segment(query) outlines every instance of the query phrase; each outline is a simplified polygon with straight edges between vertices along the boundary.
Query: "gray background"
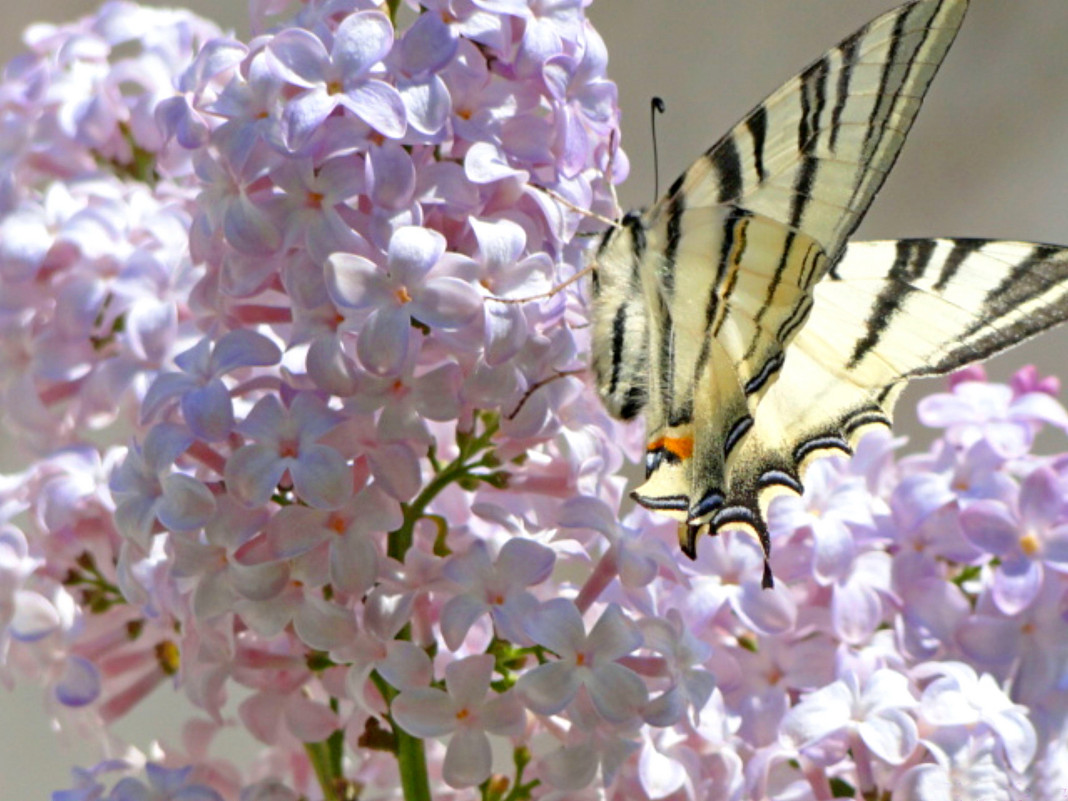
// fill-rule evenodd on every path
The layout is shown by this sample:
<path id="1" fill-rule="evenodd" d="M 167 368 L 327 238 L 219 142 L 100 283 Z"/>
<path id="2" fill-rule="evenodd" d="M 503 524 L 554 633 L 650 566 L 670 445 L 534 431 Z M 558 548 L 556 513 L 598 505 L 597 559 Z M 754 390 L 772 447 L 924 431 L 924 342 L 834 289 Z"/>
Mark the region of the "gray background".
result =
<path id="1" fill-rule="evenodd" d="M 897 166 L 859 232 L 865 238 L 934 235 L 985 236 L 1068 243 L 1068 4 L 1062 0 L 975 0 L 962 31 L 930 93 Z M 619 193 L 625 206 L 647 205 L 654 193 L 648 129 L 648 99 L 653 95 L 664 97 L 668 111 L 659 124 L 662 188 L 764 96 L 844 36 L 895 3 L 890 0 L 598 0 L 588 12 L 609 45 L 611 77 L 618 83 L 625 128 L 623 143 L 632 162 L 631 177 Z M 84 744 L 71 750 L 58 748 L 41 709 L 40 690 L 26 686 L 11 694 L 0 691 L 0 800 L 47 798 L 50 790 L 67 785 L 68 766 L 93 760 Z M 88 12 L 96 3 L 68 0 L 2 1 L 4 26 L 0 30 L 0 62 L 18 52 L 20 31 L 34 20 L 61 21 Z M 118 728 L 144 748 L 153 736 L 177 743 L 181 708 L 163 689 Z M 1064 365 L 1068 331 L 1049 334 L 994 363 L 991 372 L 1001 379 L 1027 360 L 1068 379 Z M 244 3 L 218 4 L 201 0 L 189 5 L 244 36 Z M 902 431 L 915 432 L 910 406 L 931 384 L 906 394 L 900 413 Z M 235 738 L 223 747 L 237 753 L 248 753 Z M 1052 445 L 1064 450 L 1063 437 Z"/>

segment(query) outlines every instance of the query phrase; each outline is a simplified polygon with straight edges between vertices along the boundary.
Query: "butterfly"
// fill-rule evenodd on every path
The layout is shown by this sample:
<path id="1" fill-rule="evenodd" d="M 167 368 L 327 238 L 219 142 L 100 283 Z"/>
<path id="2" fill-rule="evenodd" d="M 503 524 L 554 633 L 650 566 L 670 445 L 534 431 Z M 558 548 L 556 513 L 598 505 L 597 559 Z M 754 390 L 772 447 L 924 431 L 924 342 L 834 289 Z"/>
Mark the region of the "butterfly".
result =
<path id="1" fill-rule="evenodd" d="M 963 20 L 968 0 L 914 0 L 874 19 L 777 90 L 692 164 L 653 207 L 626 215 L 602 237 L 593 254 L 592 362 L 598 392 L 609 412 L 625 421 L 643 413 L 646 425 L 645 482 L 631 494 L 642 505 L 678 519 L 681 550 L 694 559 L 699 536 L 738 528 L 758 537 L 765 555 L 763 585 L 772 586 L 767 510 L 775 496 L 802 493 L 804 472 L 814 458 L 850 452 L 861 436 L 872 428 L 890 428 L 895 401 L 910 378 L 943 374 L 1016 344 L 1068 318 L 1068 249 L 1048 245 L 977 239 L 907 239 L 856 243 L 849 240 L 895 161 L 925 94 Z"/>

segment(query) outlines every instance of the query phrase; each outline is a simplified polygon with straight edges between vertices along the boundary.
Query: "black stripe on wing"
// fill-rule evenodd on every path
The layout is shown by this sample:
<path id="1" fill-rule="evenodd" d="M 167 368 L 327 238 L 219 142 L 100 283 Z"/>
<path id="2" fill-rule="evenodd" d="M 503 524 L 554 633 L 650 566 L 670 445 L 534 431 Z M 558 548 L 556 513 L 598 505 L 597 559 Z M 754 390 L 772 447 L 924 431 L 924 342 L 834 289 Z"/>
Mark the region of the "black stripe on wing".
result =
<path id="1" fill-rule="evenodd" d="M 707 156 L 711 163 L 718 180 L 718 192 L 717 203 L 725 205 L 731 202 L 741 194 L 743 186 L 742 166 L 736 138 L 729 135 L 723 139 L 708 152 Z"/>
<path id="2" fill-rule="evenodd" d="M 934 254 L 936 243 L 932 240 L 918 239 L 914 240 L 900 240 L 897 244 L 897 257 L 888 274 L 889 281 L 880 293 L 868 319 L 864 337 L 857 342 L 848 366 L 852 370 L 872 350 L 877 346 L 884 335 L 890 330 L 895 317 L 908 301 L 909 294 L 915 290 L 914 283 L 922 277 Z"/>
<path id="3" fill-rule="evenodd" d="M 835 93 L 836 101 L 832 111 L 830 149 L 833 153 L 837 147 L 838 136 L 842 128 L 841 122 L 842 116 L 849 93 L 849 89 L 858 53 L 858 43 L 867 30 L 867 27 L 860 32 L 842 42 L 838 48 L 841 58 L 841 66 L 839 71 Z"/>
<path id="4" fill-rule="evenodd" d="M 752 140 L 752 145 L 754 168 L 759 181 L 764 181 L 767 177 L 763 159 L 767 130 L 767 112 L 763 106 L 758 106 L 744 122 Z"/>
<path id="5" fill-rule="evenodd" d="M 939 278 L 933 288 L 937 291 L 944 289 L 955 276 L 969 255 L 977 251 L 986 242 L 976 239 L 963 239 L 954 241 L 952 251 L 941 267 Z"/>

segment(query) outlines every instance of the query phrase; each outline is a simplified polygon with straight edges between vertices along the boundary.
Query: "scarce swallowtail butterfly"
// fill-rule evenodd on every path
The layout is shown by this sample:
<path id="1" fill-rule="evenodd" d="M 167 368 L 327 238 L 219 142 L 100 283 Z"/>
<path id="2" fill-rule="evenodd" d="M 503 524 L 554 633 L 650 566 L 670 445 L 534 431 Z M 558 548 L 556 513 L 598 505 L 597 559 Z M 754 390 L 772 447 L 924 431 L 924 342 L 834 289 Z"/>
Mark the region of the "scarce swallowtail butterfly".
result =
<path id="1" fill-rule="evenodd" d="M 868 242 L 848 241 L 896 159 L 928 87 L 962 22 L 968 0 L 914 0 L 871 21 L 775 92 L 700 157 L 652 208 L 628 214 L 602 237 L 593 259 L 592 365 L 600 395 L 611 413 L 625 420 L 644 413 L 647 431 L 646 481 L 631 494 L 640 504 L 678 518 L 681 548 L 694 558 L 699 535 L 743 528 L 759 538 L 765 553 L 764 585 L 771 586 L 766 512 L 777 493 L 801 493 L 805 467 L 816 457 L 849 452 L 866 429 L 890 426 L 893 406 L 908 379 L 945 373 L 1000 351 L 1068 318 L 1068 249 L 1040 244 L 976 239 L 910 239 Z"/>

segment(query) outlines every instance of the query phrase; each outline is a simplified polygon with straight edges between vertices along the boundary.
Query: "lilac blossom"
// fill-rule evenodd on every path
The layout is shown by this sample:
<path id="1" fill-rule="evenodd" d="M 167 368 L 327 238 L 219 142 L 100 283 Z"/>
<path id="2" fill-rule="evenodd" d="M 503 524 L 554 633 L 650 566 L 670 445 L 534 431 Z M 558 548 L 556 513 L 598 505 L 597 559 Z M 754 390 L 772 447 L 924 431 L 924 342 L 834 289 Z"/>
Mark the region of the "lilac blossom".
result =
<path id="1" fill-rule="evenodd" d="M 535 542 L 516 538 L 505 543 L 496 559 L 492 561 L 484 543 L 478 541 L 464 554 L 452 558 L 444 567 L 444 575 L 463 589 L 451 597 L 441 610 L 441 630 L 446 646 L 457 651 L 471 626 L 481 616 L 490 613 L 498 636 L 517 643 L 528 641 L 523 629 L 526 620 L 537 608 L 537 600 L 525 587 L 545 582 L 551 572 L 555 558 L 551 550 Z"/>
<path id="2" fill-rule="evenodd" d="M 1005 457 L 1020 456 L 1032 445 L 1034 434 L 1041 424 L 1050 424 L 1068 430 L 1068 413 L 1045 391 L 1031 391 L 1015 397 L 1010 387 L 973 381 L 964 381 L 954 385 L 952 393 L 932 395 L 920 403 L 918 410 L 921 421 L 928 425 L 945 428 L 951 441 L 966 446 L 981 438 L 987 441 L 995 452 Z"/>
<path id="3" fill-rule="evenodd" d="M 969 505 L 960 515 L 964 533 L 972 543 L 998 559 L 992 588 L 994 600 L 1005 614 L 1014 614 L 1031 604 L 1038 594 L 1047 569 L 1063 573 L 1068 572 L 1068 518 L 1065 514 L 1064 493 L 1060 477 L 1048 468 L 1040 467 L 1029 473 L 1021 485 L 1015 509 L 997 501 L 980 500 Z"/>
<path id="4" fill-rule="evenodd" d="M 1050 693 L 1058 691 L 1062 677 L 1060 666 L 1068 654 L 1065 638 L 1068 634 L 1068 590 L 1061 580 L 1044 582 L 1038 597 L 1031 605 L 1016 614 L 1006 615 L 994 600 L 992 589 L 988 586 L 983 588 L 970 615 L 962 617 L 954 631 L 955 641 L 970 664 L 989 672 L 1005 682 L 1011 679 L 1014 689 L 1013 698 L 1029 704 L 1049 697 Z"/>
<path id="5" fill-rule="evenodd" d="M 1014 704 L 989 674 L 978 676 L 973 668 L 965 664 L 954 662 L 919 664 L 912 672 L 914 677 L 929 680 L 920 699 L 919 714 L 924 720 L 947 728 L 955 726 L 986 729 L 999 744 L 1000 755 L 1011 769 L 1017 772 L 1023 772 L 1034 758 L 1037 745 L 1036 733 L 1022 706 Z"/>
<path id="6" fill-rule="evenodd" d="M 551 785 L 562 790 L 576 791 L 589 786 L 599 771 L 604 783 L 611 784 L 616 778 L 620 770 L 641 748 L 636 738 L 636 720 L 621 725 L 609 723 L 597 711 L 588 695 L 580 694 L 568 712 L 570 726 L 562 746 L 545 757 L 542 766 L 542 774 Z"/>
<path id="7" fill-rule="evenodd" d="M 281 354 L 277 346 L 265 337 L 253 331 L 237 330 L 223 335 L 213 347 L 207 338 L 201 340 L 192 348 L 175 356 L 175 362 L 184 372 L 161 373 L 147 392 L 143 402 L 143 414 L 149 419 L 168 401 L 180 399 L 183 417 L 193 434 L 201 439 L 209 441 L 221 439 L 229 434 L 234 424 L 233 408 L 229 392 L 221 377 L 242 367 L 274 365 L 280 358 Z"/>
<path id="8" fill-rule="evenodd" d="M 360 706 L 371 712 L 382 711 L 385 707 L 381 698 L 371 694 L 368 687 L 373 672 L 378 671 L 393 687 L 403 690 L 409 687 L 424 687 L 432 680 L 433 671 L 432 664 L 424 651 L 411 642 L 396 638 L 410 618 L 415 599 L 409 595 L 377 590 L 370 594 L 365 605 L 362 631 L 336 654 L 350 664 L 345 680 L 351 697 Z"/>
<path id="9" fill-rule="evenodd" d="M 392 704 L 393 714 L 401 726 L 416 736 L 433 737 L 451 734 L 443 765 L 443 777 L 448 784 L 455 787 L 478 785 L 489 776 L 491 767 L 491 750 L 487 732 L 498 734 L 519 734 L 523 727 L 523 709 L 513 691 L 487 698 L 493 666 L 493 657 L 484 654 L 468 657 L 451 663 L 446 667 L 445 691 L 434 688 L 413 688 L 403 691 Z"/>
<path id="10" fill-rule="evenodd" d="M 527 631 L 532 640 L 556 653 L 560 659 L 540 665 L 522 676 L 517 689 L 527 706 L 541 714 L 555 714 L 569 705 L 581 688 L 587 692 L 598 713 L 610 722 L 622 722 L 637 712 L 646 699 L 646 691 L 640 678 L 631 670 L 618 663 L 618 659 L 636 650 L 642 642 L 640 633 L 615 604 L 608 607 L 588 634 L 574 605 L 562 598 L 545 603 L 528 622 Z"/>
<path id="11" fill-rule="evenodd" d="M 223 496 L 218 501 L 214 516 L 204 527 L 202 535 L 174 537 L 171 544 L 173 551 L 173 571 L 176 578 L 196 582 L 191 600 L 193 615 L 204 621 L 232 612 L 236 603 L 243 597 L 263 597 L 264 587 L 270 587 L 284 580 L 285 571 L 275 564 L 243 565 L 238 557 L 238 551 L 266 525 L 267 517 L 264 513 L 252 513 L 230 496 Z"/>
<path id="12" fill-rule="evenodd" d="M 329 511 L 300 506 L 289 506 L 279 510 L 265 527 L 263 548 L 275 559 L 293 559 L 313 552 L 324 544 L 329 550 L 330 581 L 336 589 L 361 595 L 371 588 L 378 575 L 378 551 L 374 538 L 375 533 L 393 530 L 401 525 L 403 518 L 398 503 L 374 487 L 368 487 L 336 509 Z"/>
<path id="13" fill-rule="evenodd" d="M 315 742 L 325 739 L 337 726 L 336 715 L 323 700 L 309 697 L 308 674 L 295 670 L 284 673 L 279 672 L 274 681 L 243 701 L 238 711 L 244 726 L 260 741 L 271 744 L 290 735 L 302 742 Z"/>
<path id="14" fill-rule="evenodd" d="M 23 588 L 27 578 L 31 576 L 41 564 L 41 560 L 33 558 L 29 552 L 29 545 L 24 533 L 12 524 L 4 524 L 0 531 L 0 648 L 3 641 L 11 632 L 9 628 L 14 620 L 26 612 L 19 607 L 31 603 L 30 597 L 26 596 Z M 25 626 L 16 626 L 17 632 Z"/>
<path id="15" fill-rule="evenodd" d="M 282 120 L 288 145 L 294 150 L 299 150 L 336 107 L 341 106 L 385 136 L 396 138 L 405 133 L 406 115 L 403 99 L 394 87 L 374 76 L 376 67 L 391 50 L 393 43 L 393 26 L 387 15 L 374 11 L 360 11 L 346 17 L 333 33 L 329 52 L 321 39 L 313 33 L 299 28 L 290 28 L 274 36 L 267 49 L 274 73 L 280 78 L 304 90 L 287 103 Z"/>
<path id="16" fill-rule="evenodd" d="M 689 576 L 690 589 L 683 593 L 680 608 L 690 620 L 710 622 L 728 610 L 748 627 L 765 634 L 774 634 L 790 629 L 797 620 L 797 604 L 791 594 L 777 587 L 766 591 L 760 586 L 764 559 L 759 543 L 753 538 L 738 532 L 729 532 L 704 543 L 694 564 L 693 575 Z"/>
<path id="17" fill-rule="evenodd" d="M 557 119 L 558 154 L 564 171 L 571 174 L 581 169 L 589 148 L 589 128 L 602 133 L 611 128 L 616 104 L 616 86 L 603 78 L 608 56 L 603 41 L 595 32 L 589 31 L 585 39 L 586 46 L 580 56 L 562 54 L 554 56 L 545 61 L 543 75 L 553 97 L 561 103 L 563 112 Z"/>
<path id="18" fill-rule="evenodd" d="M 119 781 L 112 790 L 109 796 L 110 801 L 139 801 L 150 798 L 162 801 L 222 801 L 222 796 L 210 787 L 190 781 L 193 766 L 176 769 L 169 769 L 149 763 L 145 769 L 148 785 L 133 777 L 125 778 Z"/>
<path id="19" fill-rule="evenodd" d="M 178 425 L 161 425 L 150 429 L 142 446 L 134 449 L 112 476 L 111 489 L 117 503 L 116 524 L 123 533 L 145 549 L 149 548 L 149 539 L 156 523 L 175 531 L 193 531 L 203 526 L 214 512 L 215 504 L 213 496 L 203 484 L 190 476 L 173 471 L 174 462 L 192 444 L 192 436 Z"/>
<path id="20" fill-rule="evenodd" d="M 335 449 L 319 444 L 318 440 L 340 422 L 339 418 L 311 395 L 301 394 L 294 398 L 288 410 L 274 395 L 267 395 L 258 402 L 238 428 L 244 434 L 255 440 L 235 451 L 226 464 L 227 482 L 237 498 L 250 506 L 259 506 L 266 502 L 285 474 L 289 474 L 295 491 L 308 503 L 319 508 L 335 508 L 352 494 L 351 472 Z"/>
<path id="21" fill-rule="evenodd" d="M 353 394 L 352 409 L 366 412 L 382 411 L 378 418 L 376 430 L 385 439 L 400 439 L 430 443 L 432 439 L 426 421 L 454 421 L 460 414 L 463 375 L 462 368 L 454 362 L 448 362 L 416 375 L 423 335 L 416 331 L 412 335 L 413 345 L 395 376 L 379 376 L 357 369 L 349 373 L 356 390 Z"/>
<path id="22" fill-rule="evenodd" d="M 717 664 L 715 674 L 721 691 L 730 709 L 739 716 L 736 732 L 747 741 L 763 747 L 777 740 L 783 717 L 790 708 L 791 694 L 823 687 L 834 681 L 835 667 L 831 638 L 821 636 L 798 637 L 791 633 L 762 639 L 757 650 L 735 649 L 731 655 L 731 662 Z"/>
<path id="23" fill-rule="evenodd" d="M 644 536 L 640 527 L 621 524 L 606 503 L 593 497 L 577 497 L 566 501 L 561 510 L 561 525 L 567 528 L 587 528 L 601 533 L 609 544 L 596 566 L 576 604 L 583 610 L 617 574 L 624 588 L 637 589 L 645 587 L 662 571 L 678 575 L 673 557 L 666 544 L 657 538 Z M 640 511 L 636 516 L 643 523 L 646 518 Z"/>
<path id="24" fill-rule="evenodd" d="M 422 14 L 405 33 L 398 46 L 393 52 L 396 56 L 396 66 L 399 73 L 398 88 L 405 105 L 409 127 L 423 136 L 438 141 L 451 111 L 451 99 L 448 86 L 440 74 L 441 69 L 451 62 L 459 45 L 459 33 L 438 14 Z"/>
<path id="25" fill-rule="evenodd" d="M 458 278 L 447 275 L 429 275 L 445 256 L 446 239 L 435 231 L 414 227 L 403 227 L 391 237 L 385 270 L 367 258 L 346 254 L 337 254 L 328 261 L 327 281 L 335 301 L 343 308 L 372 310 L 362 326 L 356 349 L 364 366 L 381 376 L 395 374 L 406 357 L 409 347 L 409 333 L 413 319 L 430 327 L 455 328 L 471 321 L 480 311 L 480 299 L 470 286 Z"/>
<path id="26" fill-rule="evenodd" d="M 701 711 L 707 703 L 715 687 L 716 676 L 703 667 L 711 655 L 711 647 L 687 630 L 681 614 L 675 609 L 670 609 L 664 618 L 645 618 L 639 624 L 645 646 L 663 656 L 670 685 L 665 691 L 649 702 L 642 714 L 646 721 L 656 726 L 668 726 L 677 722 L 687 711 L 691 711 L 695 722 L 699 724 Z"/>
<path id="27" fill-rule="evenodd" d="M 868 792 L 874 783 L 872 757 L 891 765 L 901 765 L 916 748 L 919 738 L 918 726 L 911 714 L 917 703 L 903 674 L 883 668 L 864 680 L 852 673 L 809 694 L 786 714 L 782 722 L 781 736 L 818 765 L 828 768 L 840 760 L 847 748 L 853 751 L 861 791 Z"/>
<path id="28" fill-rule="evenodd" d="M 926 801 L 930 799 L 961 801 L 981 801 L 992 798 L 1010 798 L 1023 791 L 1024 783 L 1010 776 L 996 758 L 990 739 L 971 737 L 966 732 L 954 731 L 939 734 L 928 746 L 936 761 L 909 768 L 897 783 L 898 789 L 894 796 L 910 801 Z"/>

